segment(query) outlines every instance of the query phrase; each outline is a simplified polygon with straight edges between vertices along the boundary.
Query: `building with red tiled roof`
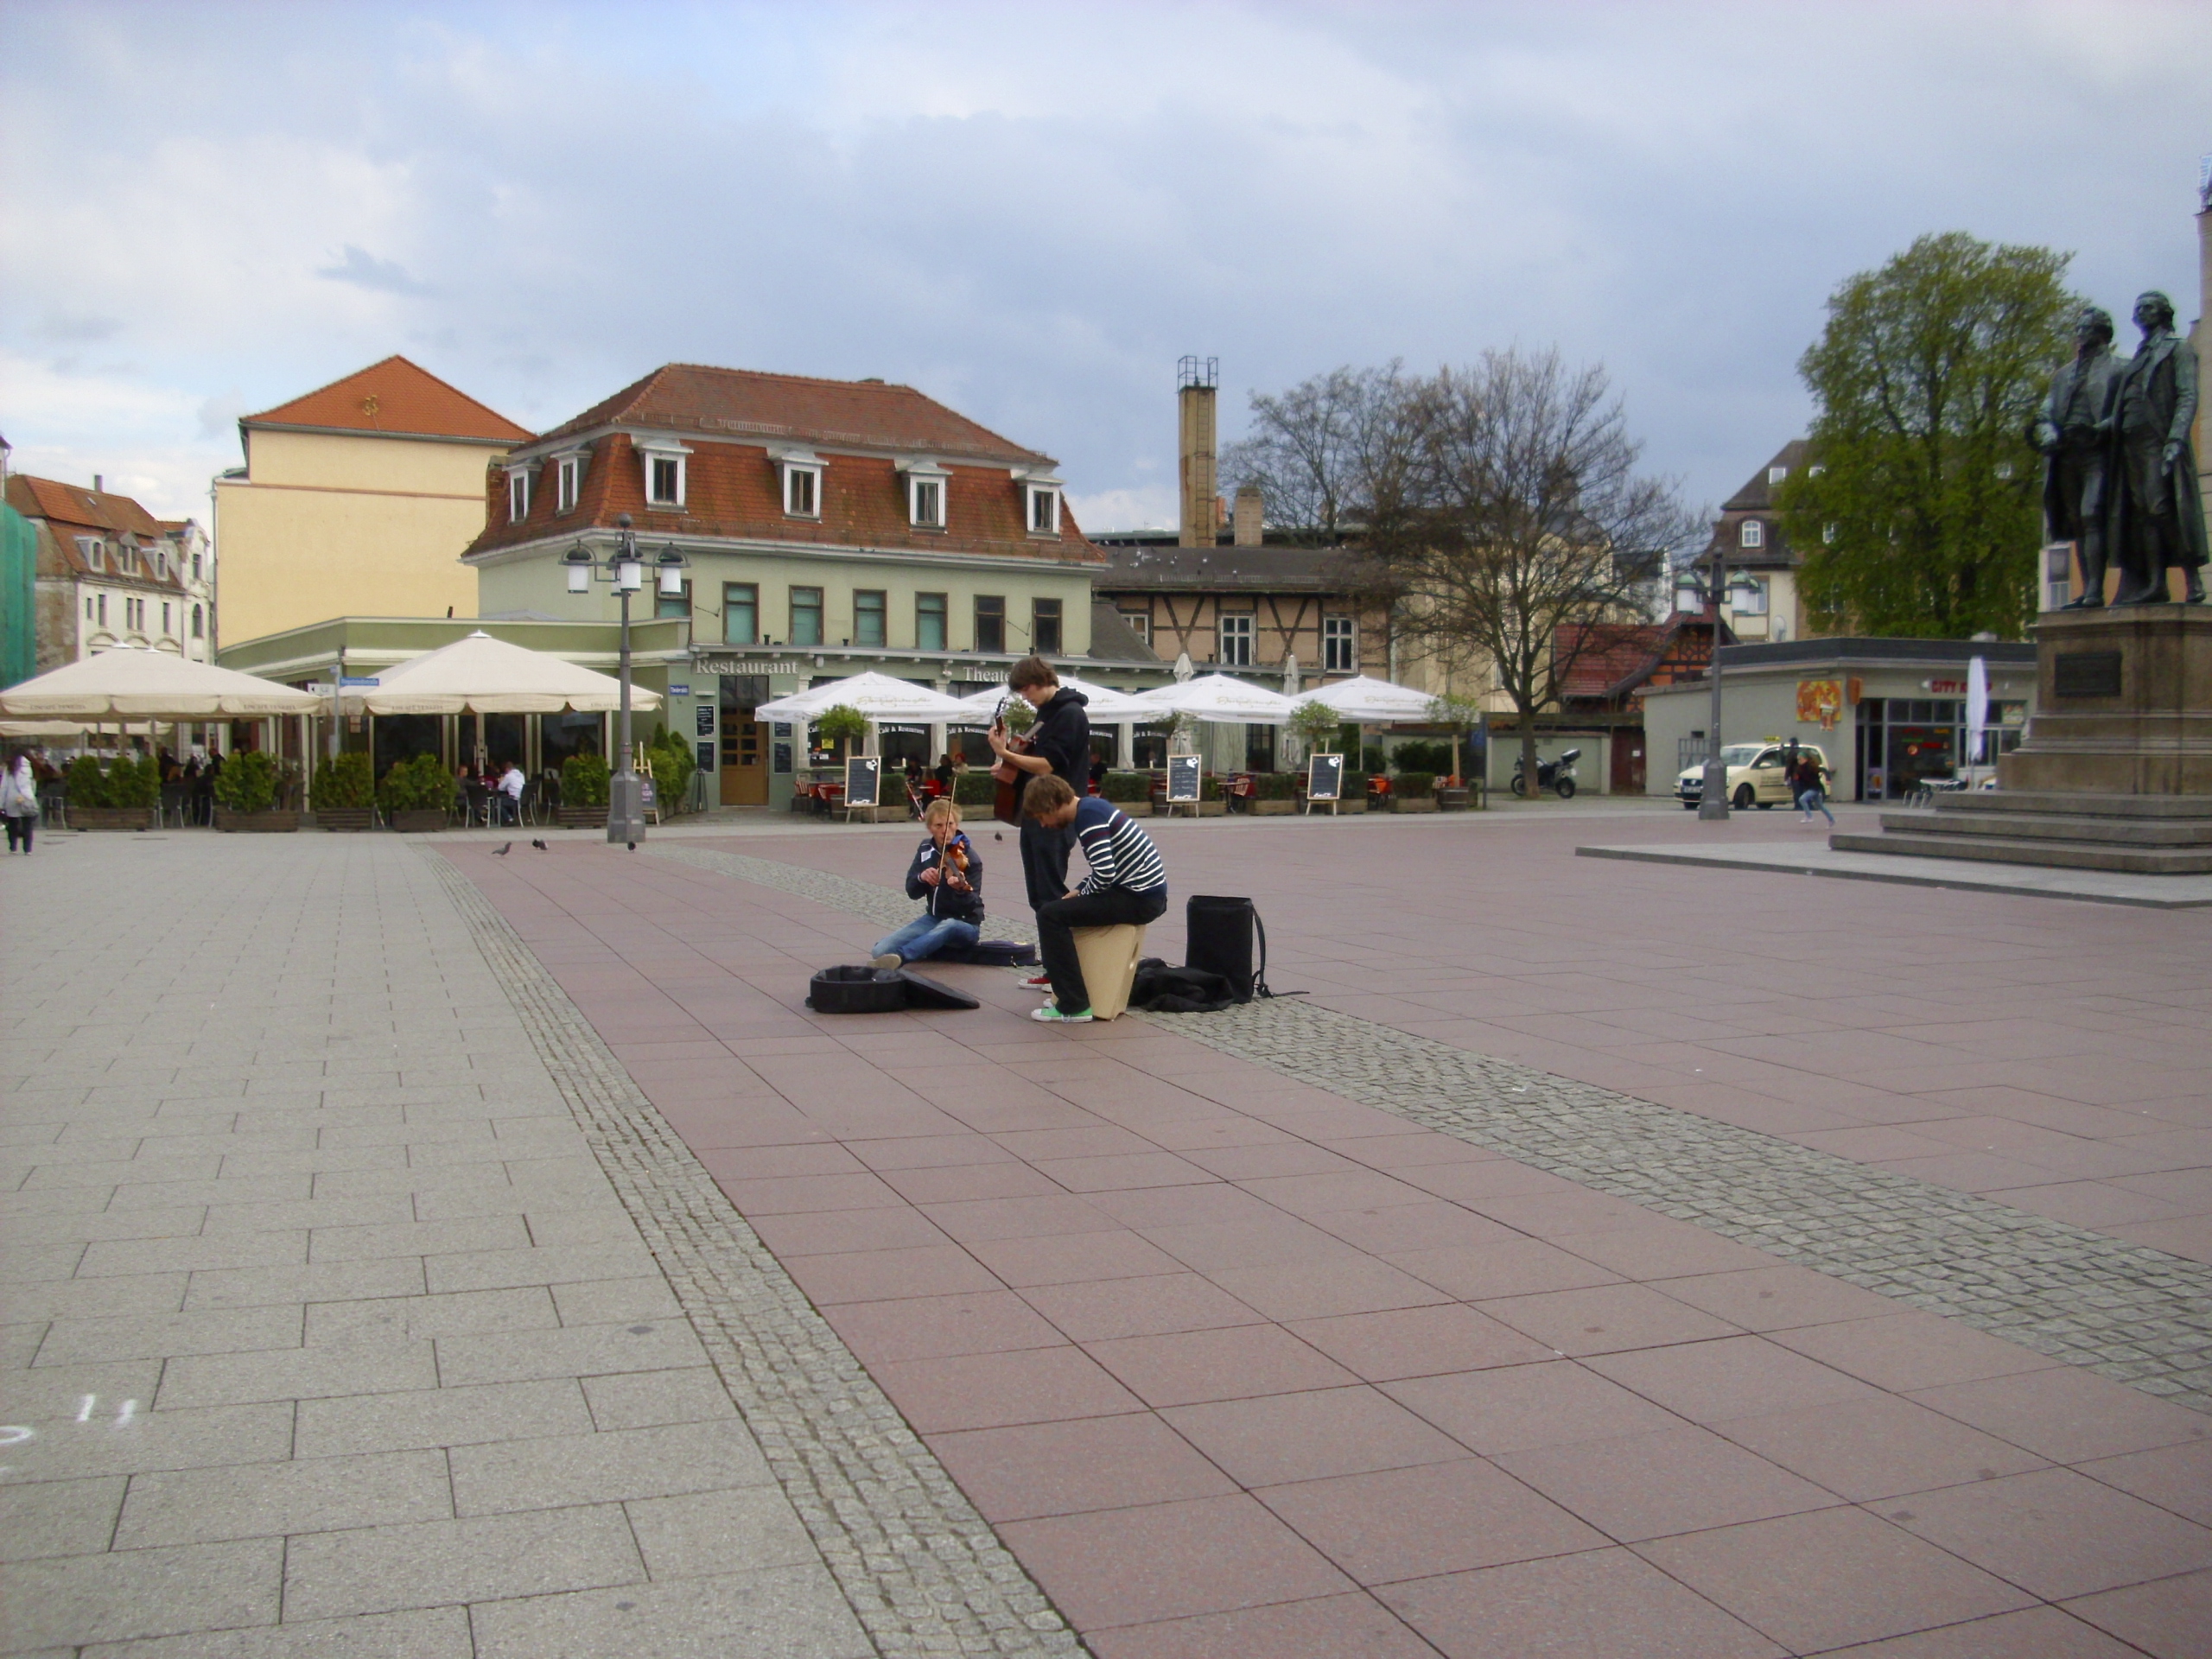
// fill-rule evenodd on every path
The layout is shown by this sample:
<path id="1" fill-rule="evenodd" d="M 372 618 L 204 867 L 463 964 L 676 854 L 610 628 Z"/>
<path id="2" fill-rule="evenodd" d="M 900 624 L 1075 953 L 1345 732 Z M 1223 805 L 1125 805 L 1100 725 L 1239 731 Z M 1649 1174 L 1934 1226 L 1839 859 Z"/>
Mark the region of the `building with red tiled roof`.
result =
<path id="1" fill-rule="evenodd" d="M 1080 663 L 1091 651 L 1091 575 L 1106 562 L 1073 521 L 1052 457 L 1004 437 L 912 387 L 671 363 L 508 454 L 490 480 L 486 525 L 465 556 L 479 574 L 481 614 L 582 620 L 614 617 L 618 602 L 604 583 L 573 592 L 563 556 L 578 545 L 603 559 L 627 519 L 651 560 L 671 549 L 687 563 L 671 592 L 640 597 L 638 608 L 690 623 L 688 662 L 669 671 L 699 705 L 687 730 L 719 734 L 724 802 L 768 801 L 778 773 L 804 757 L 758 728 L 751 709 L 772 696 L 868 669 L 962 691 L 1001 680 L 1013 660 L 1033 651 Z"/>
<path id="2" fill-rule="evenodd" d="M 156 520 L 136 499 L 105 491 L 99 476 L 89 487 L 27 474 L 13 474 L 7 479 L 7 502 L 35 531 L 35 671 L 42 672 L 119 644 L 165 651 L 194 660 L 212 661 L 214 645 L 211 549 L 196 522 Z"/>
<path id="3" fill-rule="evenodd" d="M 1733 586 L 1728 598 L 1728 626 L 1745 642 L 1803 638 L 1810 632 L 1799 594 L 1796 573 L 1800 553 L 1790 545 L 1777 504 L 1777 491 L 1793 473 L 1812 465 L 1809 441 L 1796 438 L 1785 444 L 1725 504 L 1701 560 L 1708 570 L 1715 546 L 1721 550 L 1731 575 L 1740 569 L 1746 578 Z"/>
<path id="4" fill-rule="evenodd" d="M 226 636 L 238 642 L 347 614 L 471 616 L 476 612 L 476 578 L 459 560 L 483 525 L 486 469 L 531 434 L 404 357 L 395 355 L 239 422 L 245 466 L 217 480 L 217 520 L 224 561 Z"/>

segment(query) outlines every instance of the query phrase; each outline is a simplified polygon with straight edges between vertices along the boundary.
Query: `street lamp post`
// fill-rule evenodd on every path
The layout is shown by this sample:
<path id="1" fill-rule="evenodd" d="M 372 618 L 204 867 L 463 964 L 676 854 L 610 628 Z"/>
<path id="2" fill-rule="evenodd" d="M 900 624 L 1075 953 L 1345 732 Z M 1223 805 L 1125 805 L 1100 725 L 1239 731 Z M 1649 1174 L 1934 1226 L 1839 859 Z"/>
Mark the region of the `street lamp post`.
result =
<path id="1" fill-rule="evenodd" d="M 1710 696 L 1707 753 L 1701 781 L 1698 817 L 1705 821 L 1726 821 L 1732 815 L 1727 796 L 1726 767 L 1722 759 L 1722 701 L 1720 658 L 1723 598 L 1730 591 L 1726 580 L 1725 543 L 1716 534 L 1712 548 L 1713 570 L 1706 589 L 1713 609 L 1713 628 L 1709 668 Z M 1747 572 L 1738 572 L 1738 581 L 1748 587 L 1751 582 Z"/>
<path id="2" fill-rule="evenodd" d="M 613 585 L 620 602 L 620 702 L 617 764 L 610 779 L 607 840 L 633 847 L 645 837 L 643 782 L 635 770 L 632 724 L 631 598 L 643 588 L 645 560 L 639 549 L 631 516 L 625 513 L 617 516 L 617 543 L 603 562 L 596 560 L 581 541 L 563 557 L 570 594 L 587 594 L 594 578 Z M 682 594 L 682 572 L 690 562 L 671 543 L 653 559 L 660 594 Z"/>

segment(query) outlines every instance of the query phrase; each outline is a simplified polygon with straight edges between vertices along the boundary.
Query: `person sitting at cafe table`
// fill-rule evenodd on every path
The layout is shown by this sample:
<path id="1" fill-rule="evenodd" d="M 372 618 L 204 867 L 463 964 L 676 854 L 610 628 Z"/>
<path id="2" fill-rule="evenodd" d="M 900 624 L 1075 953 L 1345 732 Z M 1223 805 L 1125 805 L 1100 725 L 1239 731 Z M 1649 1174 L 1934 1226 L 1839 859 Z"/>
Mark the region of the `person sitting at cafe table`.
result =
<path id="1" fill-rule="evenodd" d="M 507 798 L 502 809 L 507 822 L 519 822 L 519 804 L 526 785 L 525 777 L 518 762 L 511 760 L 499 781 L 498 789 Z"/>
<path id="2" fill-rule="evenodd" d="M 905 881 L 908 897 L 923 900 L 924 912 L 879 942 L 874 946 L 873 966 L 894 969 L 907 962 L 924 960 L 952 947 L 974 944 L 985 916 L 982 893 L 982 861 L 960 828 L 962 810 L 950 798 L 931 801 L 924 817 L 928 834 L 916 849 Z"/>

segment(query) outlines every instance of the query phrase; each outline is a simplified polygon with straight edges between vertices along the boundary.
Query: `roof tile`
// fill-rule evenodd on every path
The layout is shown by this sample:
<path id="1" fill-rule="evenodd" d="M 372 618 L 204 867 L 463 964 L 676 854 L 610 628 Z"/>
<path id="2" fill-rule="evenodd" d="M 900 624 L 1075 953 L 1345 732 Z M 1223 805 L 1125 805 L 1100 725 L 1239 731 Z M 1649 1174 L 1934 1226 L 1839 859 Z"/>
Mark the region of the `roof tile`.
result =
<path id="1" fill-rule="evenodd" d="M 393 355 L 331 384 L 265 411 L 242 418 L 241 426 L 305 427 L 396 435 L 478 439 L 516 443 L 530 441 L 532 434 L 399 355 Z"/>

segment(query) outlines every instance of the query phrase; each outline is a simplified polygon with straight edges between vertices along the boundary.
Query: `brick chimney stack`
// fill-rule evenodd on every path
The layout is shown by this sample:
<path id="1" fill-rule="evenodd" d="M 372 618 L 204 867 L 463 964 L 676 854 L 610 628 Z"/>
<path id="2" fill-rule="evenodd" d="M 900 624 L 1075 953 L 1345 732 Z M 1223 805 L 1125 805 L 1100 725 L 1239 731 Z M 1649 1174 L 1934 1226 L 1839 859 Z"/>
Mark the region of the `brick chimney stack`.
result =
<path id="1" fill-rule="evenodd" d="M 1217 543 L 1219 527 L 1217 438 L 1217 359 L 1191 356 L 1181 358 L 1178 365 L 1180 506 L 1179 545 L 1211 546 Z"/>
<path id="2" fill-rule="evenodd" d="M 1258 485 L 1248 483 L 1240 486 L 1236 493 L 1232 518 L 1234 544 L 1239 547 L 1258 547 L 1263 543 L 1263 495 Z"/>

